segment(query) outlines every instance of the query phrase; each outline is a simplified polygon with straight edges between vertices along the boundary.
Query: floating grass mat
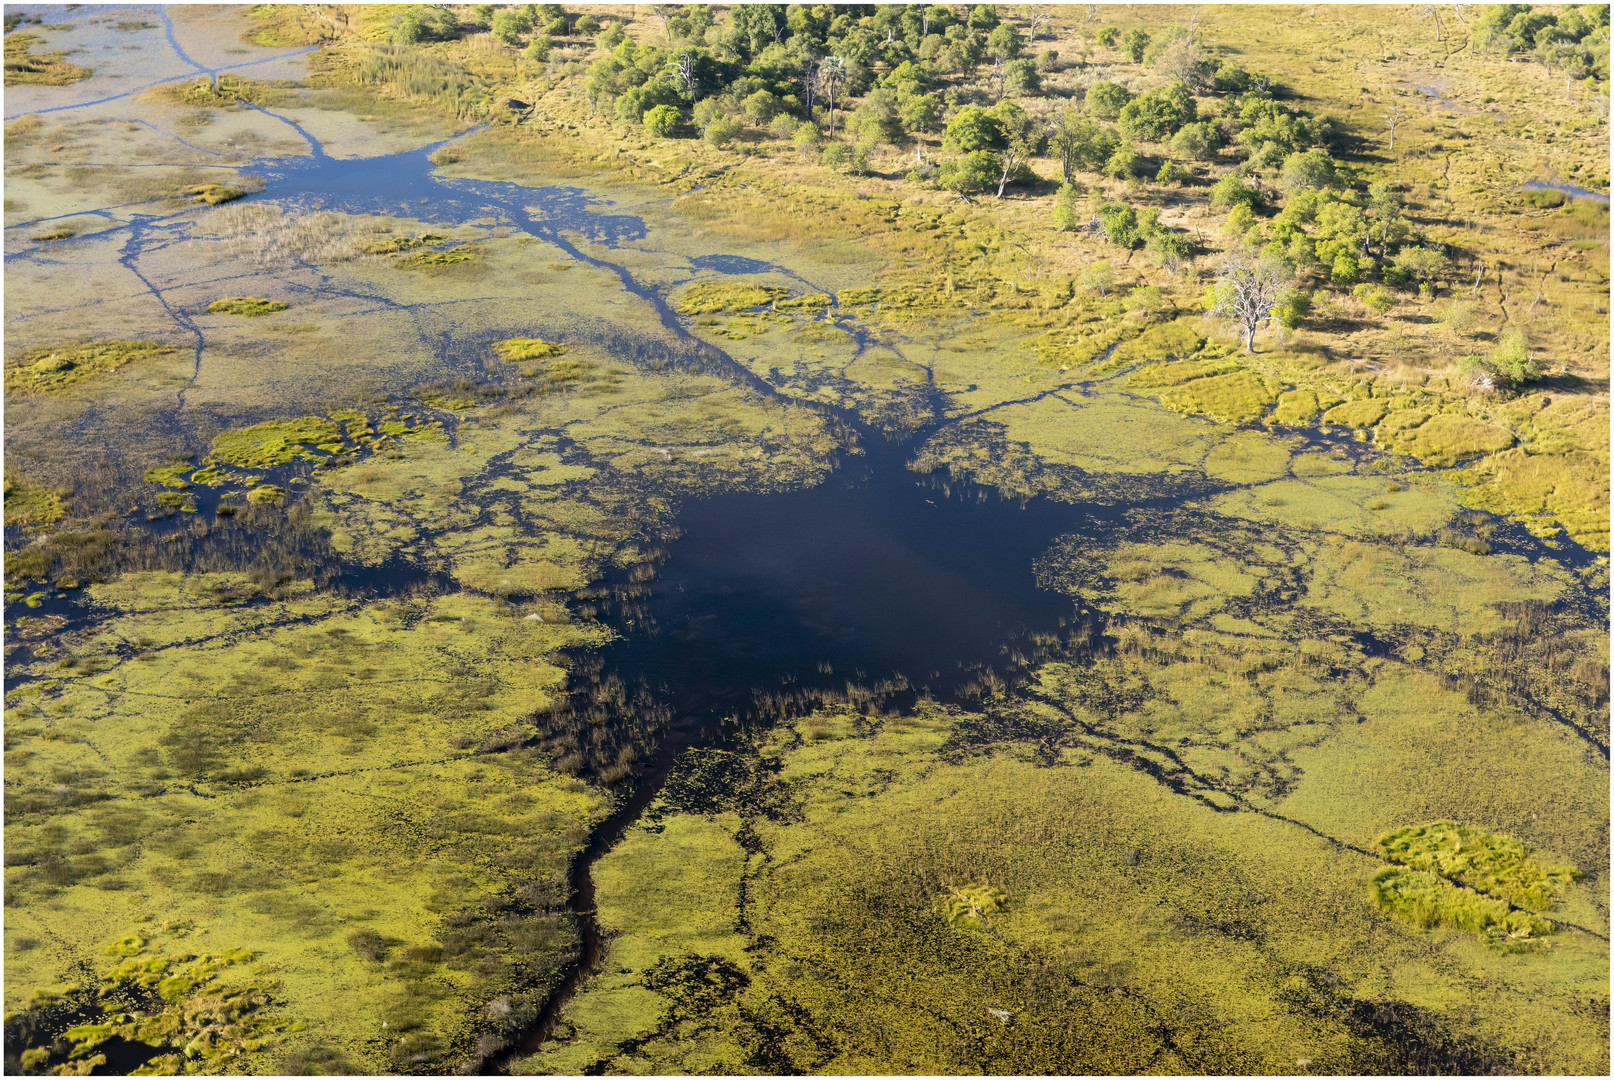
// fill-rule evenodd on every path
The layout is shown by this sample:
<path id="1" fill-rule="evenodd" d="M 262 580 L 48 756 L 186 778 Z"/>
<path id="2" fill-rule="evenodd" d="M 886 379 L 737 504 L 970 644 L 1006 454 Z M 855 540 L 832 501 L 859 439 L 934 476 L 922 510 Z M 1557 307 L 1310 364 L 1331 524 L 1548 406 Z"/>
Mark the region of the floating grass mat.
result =
<path id="1" fill-rule="evenodd" d="M 482 252 L 480 248 L 473 246 L 463 246 L 441 251 L 423 251 L 398 261 L 397 266 L 406 269 L 420 269 L 452 265 L 474 261 L 481 258 Z"/>
<path id="2" fill-rule="evenodd" d="M 52 393 L 63 390 L 96 375 L 112 371 L 134 361 L 174 353 L 174 347 L 161 342 L 139 341 L 106 341 L 71 346 L 43 347 L 25 352 L 5 368 L 6 392 Z"/>
<path id="3" fill-rule="evenodd" d="M 254 317 L 289 309 L 286 302 L 268 300 L 251 297 L 228 297 L 210 303 L 207 310 L 215 314 L 228 314 Z"/>
<path id="4" fill-rule="evenodd" d="M 63 492 L 49 489 L 22 478 L 8 475 L 4 482 L 4 520 L 7 525 L 49 525 L 61 519 L 65 512 L 63 501 Z"/>
<path id="5" fill-rule="evenodd" d="M 252 962 L 258 955 L 246 949 L 199 956 L 181 949 L 166 957 L 147 952 L 148 940 L 132 932 L 105 950 L 119 962 L 88 985 L 74 984 L 61 991 L 38 990 L 21 1015 L 7 1020 L 30 1045 L 20 1051 L 21 1065 L 30 1072 L 60 1075 L 86 1075 L 109 1065 L 109 1054 L 147 1058 L 118 1063 L 137 1074 L 238 1073 L 257 1054 L 277 1043 L 280 1033 L 303 1027 L 271 1013 L 275 984 L 258 981 L 221 982 L 220 976 L 231 968 Z"/>
<path id="6" fill-rule="evenodd" d="M 249 193 L 244 190 L 214 183 L 193 186 L 183 189 L 182 194 L 191 198 L 193 202 L 209 205 L 218 205 L 241 198 Z"/>
<path id="7" fill-rule="evenodd" d="M 1506 903 L 1537 911 L 1548 911 L 1556 906 L 1569 886 L 1581 876 L 1574 867 L 1537 861 L 1532 848 L 1516 838 L 1448 821 L 1438 821 L 1423 825 L 1403 827 L 1380 838 L 1377 844 L 1388 860 L 1419 870 L 1432 872 Z"/>
<path id="8" fill-rule="evenodd" d="M 391 237 L 371 244 L 367 250 L 374 255 L 395 254 L 437 244 L 446 241 L 447 237 L 439 234 L 427 233 L 419 236 L 409 236 Z"/>
<path id="9" fill-rule="evenodd" d="M 502 359 L 509 363 L 523 363 L 563 355 L 566 351 L 565 345 L 540 339 L 524 338 L 513 338 L 494 343 L 493 349 Z"/>
<path id="10" fill-rule="evenodd" d="M 65 59 L 67 52 L 31 53 L 32 48 L 43 41 L 39 36 L 26 33 L 13 33 L 4 40 L 4 84 L 10 86 L 24 84 L 47 85 L 65 85 L 88 78 L 93 73 L 90 69 L 68 63 Z"/>
<path id="11" fill-rule="evenodd" d="M 1395 866 L 1382 868 L 1373 878 L 1371 888 L 1374 901 L 1380 908 L 1424 930 L 1442 928 L 1459 929 L 1475 934 L 1491 944 L 1509 951 L 1518 951 L 1537 946 L 1540 939 L 1556 929 L 1550 921 L 1526 911 L 1512 910 L 1506 902 L 1485 896 L 1472 889 L 1456 885 L 1435 873 Z"/>
<path id="12" fill-rule="evenodd" d="M 785 299 L 789 291 L 781 287 L 725 282 L 701 282 L 690 287 L 679 301 L 677 309 L 681 314 L 692 315 L 733 312 L 766 305 Z"/>

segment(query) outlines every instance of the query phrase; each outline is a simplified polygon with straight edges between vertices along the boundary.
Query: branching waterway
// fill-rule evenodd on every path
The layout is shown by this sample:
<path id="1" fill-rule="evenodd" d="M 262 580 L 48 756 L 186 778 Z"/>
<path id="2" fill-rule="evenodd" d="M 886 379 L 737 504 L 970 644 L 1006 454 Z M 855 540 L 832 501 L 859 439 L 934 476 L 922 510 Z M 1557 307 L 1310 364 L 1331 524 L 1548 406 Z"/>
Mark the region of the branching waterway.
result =
<path id="1" fill-rule="evenodd" d="M 840 433 L 839 459 L 827 482 L 784 494 L 723 493 L 685 502 L 678 516 L 678 535 L 657 557 L 595 583 L 585 597 L 620 636 L 589 660 L 593 674 L 573 685 L 579 696 L 609 684 L 620 689 L 613 718 L 626 724 L 633 707 L 659 717 L 647 730 L 654 749 L 623 779 L 623 797 L 570 868 L 571 904 L 583 946 L 534 1023 L 506 1053 L 532 1053 L 552 1032 L 562 1007 L 600 962 L 606 944 L 595 921 L 591 869 L 654 798 L 677 755 L 689 747 L 723 744 L 753 724 L 833 699 L 867 707 L 902 707 L 919 695 L 964 701 L 1016 680 L 1048 655 L 1078 655 L 1101 634 L 1102 616 L 1037 583 L 1036 561 L 1060 536 L 1095 536 L 1126 527 L 1129 512 L 1172 507 L 1185 494 L 1219 487 L 1201 478 L 1139 492 L 1135 499 L 1087 503 L 1004 499 L 995 490 L 909 469 L 911 450 L 942 422 L 934 421 L 902 441 L 885 437 L 842 409 L 791 399 L 720 350 L 693 337 L 660 290 L 637 279 L 627 267 L 584 253 L 583 246 L 609 249 L 648 238 L 646 223 L 575 187 L 538 187 L 440 176 L 430 160 L 443 143 L 383 157 L 338 160 L 290 118 L 279 117 L 309 143 L 310 156 L 261 159 L 250 166 L 265 188 L 245 200 L 360 215 L 396 215 L 447 227 L 497 222 L 550 244 L 582 263 L 614 273 L 628 292 L 652 306 L 682 348 L 626 358 L 635 363 L 697 366 L 769 398 L 820 410 Z M 197 371 L 205 361 L 205 331 L 138 269 L 144 244 L 170 242 L 193 227 L 189 219 L 142 215 L 129 224 L 120 260 L 195 344 Z M 429 576 L 418 568 L 392 566 L 337 575 L 332 584 L 378 594 L 417 585 Z M 724 274 L 782 273 L 809 289 L 813 283 L 774 264 L 720 253 L 691 260 L 702 270 Z M 1506 531 L 1509 549 L 1535 559 L 1547 551 L 1520 529 Z M 927 387 L 932 418 L 946 415 L 942 391 Z M 1561 562 L 1586 561 L 1584 550 L 1552 551 Z"/>

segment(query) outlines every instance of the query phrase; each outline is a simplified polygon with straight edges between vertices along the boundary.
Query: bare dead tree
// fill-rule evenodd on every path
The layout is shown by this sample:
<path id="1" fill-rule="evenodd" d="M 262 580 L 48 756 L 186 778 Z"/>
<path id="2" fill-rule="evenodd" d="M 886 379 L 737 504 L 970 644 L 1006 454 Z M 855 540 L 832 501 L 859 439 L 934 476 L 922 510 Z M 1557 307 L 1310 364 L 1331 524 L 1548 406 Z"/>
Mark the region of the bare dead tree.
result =
<path id="1" fill-rule="evenodd" d="M 697 82 L 695 75 L 695 59 L 692 53 L 686 52 L 673 59 L 668 61 L 668 65 L 680 82 L 682 82 L 689 93 L 692 103 L 698 100 Z"/>
<path id="2" fill-rule="evenodd" d="M 658 4 L 652 6 L 651 10 L 662 24 L 668 47 L 671 48 L 670 29 L 670 20 L 676 8 L 672 5 Z"/>
<path id="3" fill-rule="evenodd" d="M 1187 30 L 1188 41 L 1192 45 L 1196 32 L 1197 24 L 1204 9 L 1197 6 L 1191 9 Z"/>
<path id="4" fill-rule="evenodd" d="M 1454 15 L 1459 22 L 1466 25 L 1466 19 L 1463 14 L 1462 9 L 1466 6 L 1470 6 L 1460 3 L 1453 3 L 1452 6 Z"/>
<path id="5" fill-rule="evenodd" d="M 1222 258 L 1213 290 L 1214 302 L 1211 313 L 1238 332 L 1246 352 L 1253 352 L 1255 334 L 1273 318 L 1273 309 L 1283 291 L 1293 279 L 1293 270 L 1276 256 L 1241 249 L 1228 252 Z"/>
<path id="6" fill-rule="evenodd" d="M 996 85 L 995 101 L 1002 101 L 1006 90 L 1006 60 L 1000 55 L 993 61 L 992 78 Z"/>
<path id="7" fill-rule="evenodd" d="M 1394 148 L 1396 127 L 1402 117 L 1398 106 L 1392 106 L 1389 113 L 1383 114 L 1383 118 L 1386 120 L 1388 131 L 1390 138 L 1389 149 L 1393 154 Z"/>
<path id="8" fill-rule="evenodd" d="M 1416 10 L 1417 14 L 1431 17 L 1433 19 L 1437 44 L 1442 41 L 1442 31 L 1438 6 L 1433 4 L 1420 6 Z"/>
<path id="9" fill-rule="evenodd" d="M 1094 21 L 1096 17 L 1097 5 L 1089 3 L 1091 4 L 1087 4 L 1086 21 L 1090 22 Z"/>
<path id="10" fill-rule="evenodd" d="M 1025 10 L 1025 17 L 1028 23 L 1028 41 L 1036 41 L 1042 28 L 1051 22 L 1052 10 L 1049 6 L 1028 6 Z"/>

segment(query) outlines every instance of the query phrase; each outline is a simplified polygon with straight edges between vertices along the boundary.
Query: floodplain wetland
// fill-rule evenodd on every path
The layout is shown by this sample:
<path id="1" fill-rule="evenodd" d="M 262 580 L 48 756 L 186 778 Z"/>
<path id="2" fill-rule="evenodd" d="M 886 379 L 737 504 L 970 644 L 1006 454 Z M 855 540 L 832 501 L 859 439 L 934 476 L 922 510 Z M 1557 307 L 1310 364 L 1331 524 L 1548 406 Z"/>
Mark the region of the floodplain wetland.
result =
<path id="1" fill-rule="evenodd" d="M 1388 8 L 1072 7 L 154 6 L 7 9 L 5 179 L 5 1068 L 27 1074 L 1608 1073 L 1609 588 L 1607 7 L 1420 13 Z M 1247 337 L 1228 298 L 1243 272 L 1284 276 Z"/>

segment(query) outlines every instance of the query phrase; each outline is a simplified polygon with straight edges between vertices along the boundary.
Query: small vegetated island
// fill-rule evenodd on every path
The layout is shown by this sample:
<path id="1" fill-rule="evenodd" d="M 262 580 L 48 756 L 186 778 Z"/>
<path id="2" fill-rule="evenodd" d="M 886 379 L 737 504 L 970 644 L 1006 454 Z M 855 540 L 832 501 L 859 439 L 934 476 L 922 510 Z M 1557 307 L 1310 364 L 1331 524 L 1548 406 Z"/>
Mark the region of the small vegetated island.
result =
<path id="1" fill-rule="evenodd" d="M 5 1065 L 11 1073 L 833 1073 L 1600 1074 L 1609 1072 L 1609 14 L 1607 6 L 331 5 L 7 8 L 5 19 Z"/>

